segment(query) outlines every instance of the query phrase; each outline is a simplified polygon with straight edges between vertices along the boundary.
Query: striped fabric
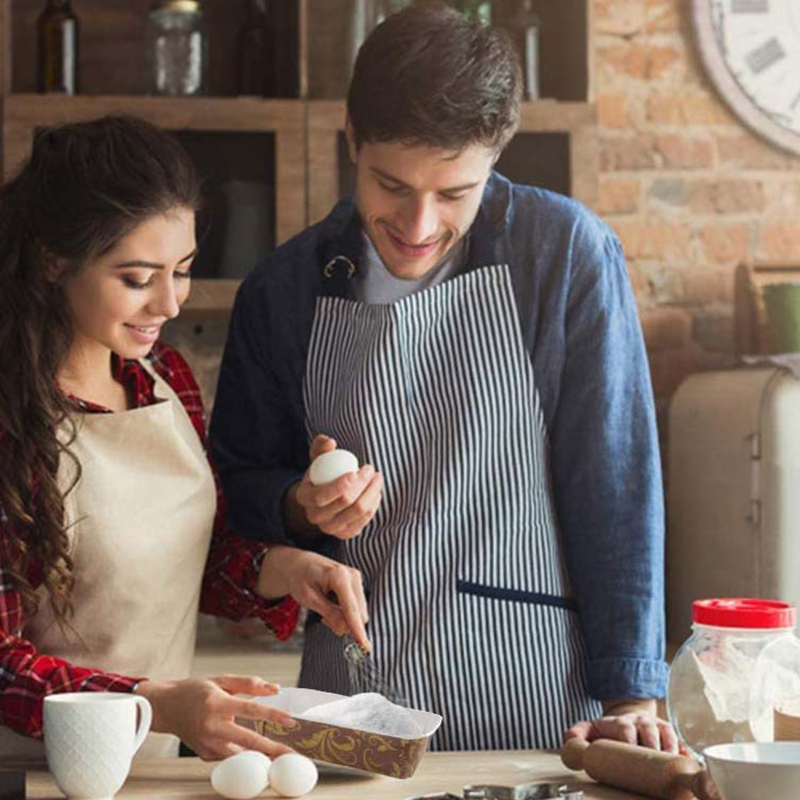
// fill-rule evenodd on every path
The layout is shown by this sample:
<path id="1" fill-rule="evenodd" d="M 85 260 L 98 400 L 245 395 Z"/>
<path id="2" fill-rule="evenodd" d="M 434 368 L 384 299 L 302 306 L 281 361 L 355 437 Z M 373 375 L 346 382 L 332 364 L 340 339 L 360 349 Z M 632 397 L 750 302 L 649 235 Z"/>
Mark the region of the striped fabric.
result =
<path id="1" fill-rule="evenodd" d="M 437 749 L 507 749 L 560 746 L 563 731 L 577 719 L 596 717 L 601 707 L 586 694 L 584 644 L 570 598 L 548 487 L 545 432 L 530 359 L 523 344 L 508 268 L 496 265 L 476 270 L 391 305 L 364 305 L 340 298 L 319 299 L 311 338 L 304 393 L 309 435 L 324 432 L 385 474 L 384 500 L 375 518 L 362 535 L 344 544 L 344 560 L 363 571 L 370 604 L 371 630 L 377 668 L 413 706 L 442 714 L 445 722 L 433 745 Z M 349 685 L 339 642 L 321 624 L 307 630 L 301 685 L 349 694 L 365 688 Z"/>

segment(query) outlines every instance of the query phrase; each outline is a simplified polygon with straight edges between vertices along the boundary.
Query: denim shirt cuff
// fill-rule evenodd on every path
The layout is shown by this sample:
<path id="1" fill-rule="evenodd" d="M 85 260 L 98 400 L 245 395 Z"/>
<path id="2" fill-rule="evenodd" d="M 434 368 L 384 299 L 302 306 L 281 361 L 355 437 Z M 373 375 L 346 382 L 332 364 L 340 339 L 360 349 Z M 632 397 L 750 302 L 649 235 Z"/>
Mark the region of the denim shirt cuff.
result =
<path id="1" fill-rule="evenodd" d="M 590 660 L 588 664 L 588 689 L 591 696 L 597 700 L 637 698 L 647 699 L 664 697 L 666 693 L 668 670 L 666 661 L 619 657 L 596 660 Z"/>
<path id="2" fill-rule="evenodd" d="M 296 546 L 295 540 L 287 529 L 283 515 L 283 499 L 285 494 L 292 486 L 303 478 L 303 472 L 288 469 L 278 471 L 272 475 L 268 491 L 272 498 L 269 509 L 270 517 L 268 521 L 267 535 L 262 534 L 257 540 L 264 541 L 274 544 L 281 544 Z"/>

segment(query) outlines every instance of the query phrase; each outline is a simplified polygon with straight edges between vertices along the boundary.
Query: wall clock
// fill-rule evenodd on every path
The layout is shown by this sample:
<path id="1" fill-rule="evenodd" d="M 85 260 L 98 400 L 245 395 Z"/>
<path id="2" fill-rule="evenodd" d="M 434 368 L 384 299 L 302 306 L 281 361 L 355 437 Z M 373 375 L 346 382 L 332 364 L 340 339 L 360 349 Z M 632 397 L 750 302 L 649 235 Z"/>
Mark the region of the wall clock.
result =
<path id="1" fill-rule="evenodd" d="M 753 130 L 773 143 L 800 156 L 800 0 L 693 0 L 693 18 L 701 56 L 712 80 L 723 97 L 739 117 Z"/>

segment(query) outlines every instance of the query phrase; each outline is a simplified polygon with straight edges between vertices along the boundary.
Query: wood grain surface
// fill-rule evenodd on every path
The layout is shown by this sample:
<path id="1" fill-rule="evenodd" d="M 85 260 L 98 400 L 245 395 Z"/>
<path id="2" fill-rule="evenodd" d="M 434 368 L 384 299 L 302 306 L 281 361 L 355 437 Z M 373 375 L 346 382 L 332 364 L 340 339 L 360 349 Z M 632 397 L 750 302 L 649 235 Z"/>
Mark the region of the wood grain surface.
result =
<path id="1" fill-rule="evenodd" d="M 465 784 L 497 784 L 510 786 L 535 781 L 561 781 L 584 790 L 584 800 L 636 800 L 639 796 L 595 784 L 580 774 L 566 771 L 556 754 L 531 751 L 431 753 L 424 757 L 415 775 L 408 780 L 323 773 L 317 786 L 307 797 L 317 800 L 351 800 L 358 798 L 373 800 L 402 800 L 436 792 L 448 791 L 460 797 Z M 145 798 L 149 800 L 169 800 L 173 798 L 192 798 L 196 800 L 211 800 L 218 797 L 211 788 L 209 776 L 214 765 L 195 759 L 158 759 L 135 764 L 130 777 L 117 796 L 118 800 Z M 33 800 L 55 800 L 62 797 L 46 772 L 33 770 L 28 773 L 27 796 Z M 266 798 L 277 797 L 269 788 L 260 796 Z"/>

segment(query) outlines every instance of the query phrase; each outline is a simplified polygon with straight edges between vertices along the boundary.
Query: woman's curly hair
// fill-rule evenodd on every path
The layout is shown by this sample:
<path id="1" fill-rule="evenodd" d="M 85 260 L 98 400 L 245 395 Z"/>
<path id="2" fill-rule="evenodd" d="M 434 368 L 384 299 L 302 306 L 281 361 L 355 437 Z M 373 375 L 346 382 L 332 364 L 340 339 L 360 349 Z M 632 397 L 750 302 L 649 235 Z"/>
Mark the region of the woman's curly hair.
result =
<path id="1" fill-rule="evenodd" d="M 76 433 L 72 405 L 57 385 L 57 375 L 73 341 L 73 323 L 63 289 L 65 282 L 147 219 L 179 207 L 198 209 L 201 193 L 194 165 L 174 137 L 141 120 L 129 117 L 107 117 L 96 120 L 53 127 L 37 133 L 30 157 L 8 183 L 0 187 L 0 521 L 6 534 L 0 541 L 0 557 L 4 571 L 20 594 L 26 613 L 35 613 L 39 605 L 35 584 L 43 582 L 57 620 L 64 623 L 71 613 L 70 593 L 73 582 L 64 498 L 80 479 L 80 466 L 69 450 Z M 42 572 L 30 572 L 35 564 Z"/>

